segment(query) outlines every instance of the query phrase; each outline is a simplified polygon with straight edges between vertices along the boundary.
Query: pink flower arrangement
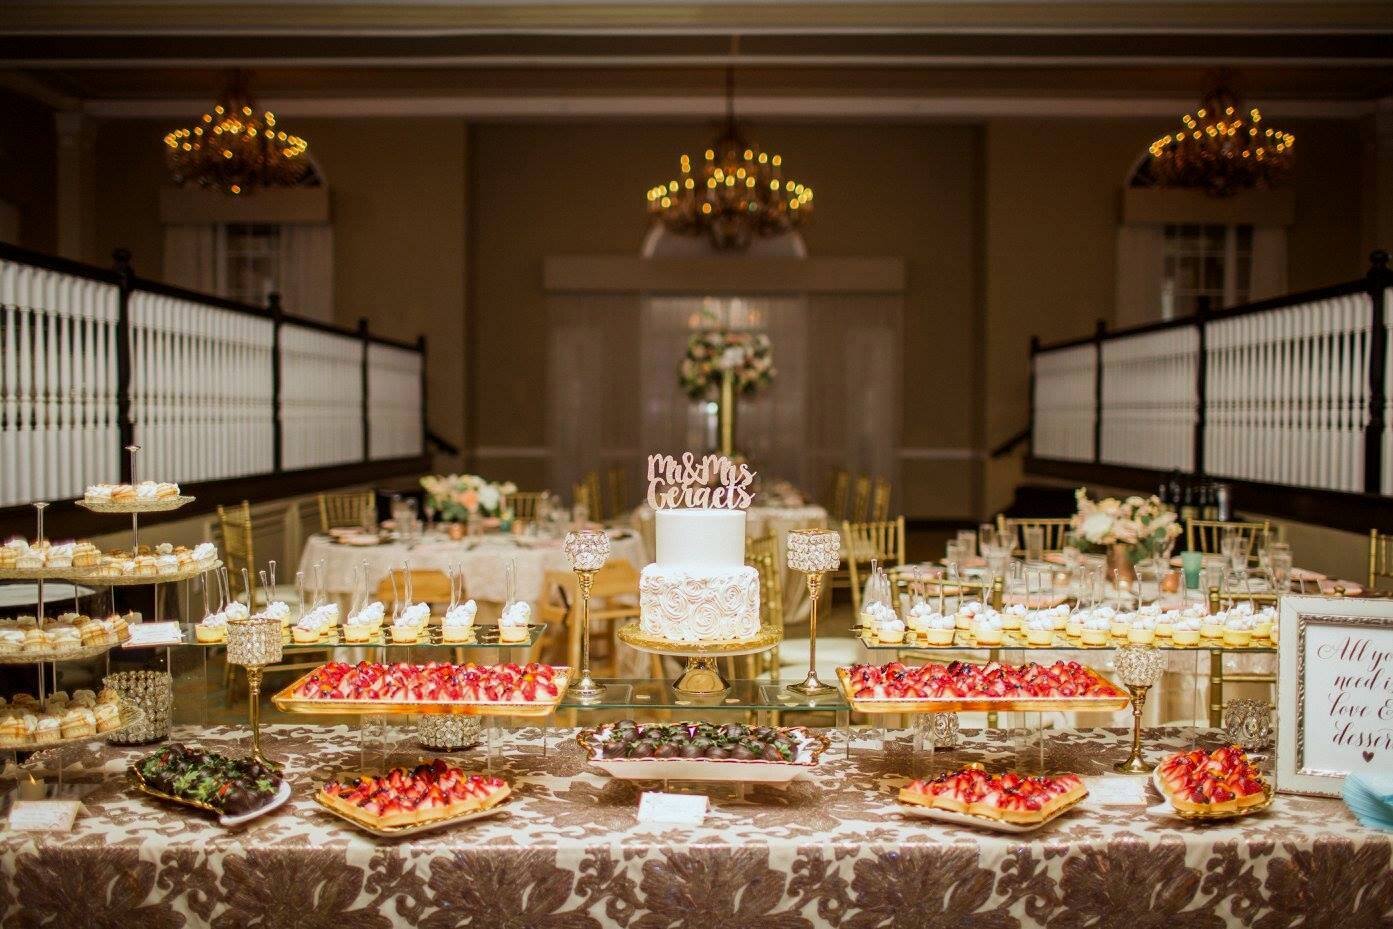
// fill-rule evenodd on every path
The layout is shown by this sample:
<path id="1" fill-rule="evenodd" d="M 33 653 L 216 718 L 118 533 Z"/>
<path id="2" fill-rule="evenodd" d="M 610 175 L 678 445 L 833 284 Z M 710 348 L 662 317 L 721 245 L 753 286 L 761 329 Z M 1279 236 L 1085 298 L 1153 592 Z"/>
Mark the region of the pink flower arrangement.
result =
<path id="1" fill-rule="evenodd" d="M 490 517 L 500 516 L 507 507 L 507 497 L 517 492 L 517 486 L 511 482 L 490 482 L 476 475 L 449 474 L 422 477 L 420 483 L 426 492 L 428 503 L 436 512 L 441 520 L 449 522 L 462 522 L 475 515 Z"/>
<path id="2" fill-rule="evenodd" d="M 1156 497 L 1129 496 L 1125 500 L 1109 497 L 1095 502 L 1089 498 L 1084 488 L 1078 488 L 1075 494 L 1077 510 L 1073 517 L 1072 540 L 1083 551 L 1101 550 L 1117 544 L 1128 546 L 1130 559 L 1134 562 L 1165 555 L 1180 532 L 1176 514 Z"/>
<path id="3" fill-rule="evenodd" d="M 686 353 L 679 365 L 679 385 L 692 400 L 713 399 L 718 395 L 724 371 L 730 370 L 734 377 L 736 391 L 749 396 L 771 383 L 777 373 L 772 364 L 772 346 L 767 334 L 734 330 L 708 330 L 691 335 Z"/>

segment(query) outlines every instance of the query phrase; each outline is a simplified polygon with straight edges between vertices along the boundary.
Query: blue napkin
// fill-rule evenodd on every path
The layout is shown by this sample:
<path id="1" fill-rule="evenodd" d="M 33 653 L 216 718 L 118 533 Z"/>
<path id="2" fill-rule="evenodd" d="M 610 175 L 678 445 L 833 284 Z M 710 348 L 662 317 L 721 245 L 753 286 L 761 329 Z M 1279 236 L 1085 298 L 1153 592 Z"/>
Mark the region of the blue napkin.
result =
<path id="1" fill-rule="evenodd" d="M 1342 795 L 1346 804 L 1363 826 L 1368 828 L 1385 831 L 1393 831 L 1393 774 L 1374 773 L 1370 774 L 1350 773 L 1344 780 Z"/>

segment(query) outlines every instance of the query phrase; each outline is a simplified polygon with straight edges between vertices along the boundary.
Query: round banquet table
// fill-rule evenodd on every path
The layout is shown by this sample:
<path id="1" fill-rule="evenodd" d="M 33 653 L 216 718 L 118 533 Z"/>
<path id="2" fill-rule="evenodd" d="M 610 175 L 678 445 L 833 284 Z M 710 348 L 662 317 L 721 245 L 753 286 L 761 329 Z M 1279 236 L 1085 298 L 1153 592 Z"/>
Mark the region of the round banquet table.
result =
<path id="1" fill-rule="evenodd" d="M 828 515 L 826 509 L 813 503 L 796 506 L 774 505 L 754 505 L 746 511 L 746 536 L 751 539 L 758 538 L 770 533 L 774 534 L 778 551 L 777 562 L 784 570 L 784 623 L 791 624 L 807 621 L 809 612 L 809 605 L 804 575 L 786 569 L 786 536 L 789 531 L 827 527 Z M 654 524 L 654 511 L 644 502 L 631 513 L 631 523 L 643 536 L 648 562 L 656 560 L 656 546 Z"/>
<path id="2" fill-rule="evenodd" d="M 151 750 L 93 744 L 72 753 L 95 782 L 71 833 L 4 832 L 0 837 L 0 919 L 8 926 L 256 926 L 270 929 L 395 926 L 752 927 L 867 929 L 894 926 L 1029 926 L 1368 927 L 1393 924 L 1393 835 L 1362 827 L 1341 801 L 1279 794 L 1269 810 L 1251 817 L 1199 825 L 1173 818 L 1144 778 L 1113 775 L 1106 768 L 1125 751 L 1122 730 L 1068 730 L 1050 734 L 1046 766 L 1082 774 L 1091 794 L 1076 809 L 1033 833 L 1008 835 L 915 818 L 895 798 L 914 762 L 905 743 L 858 742 L 849 757 L 839 740 L 811 773 L 784 789 L 754 786 L 740 802 L 716 786 L 709 814 L 696 826 L 639 823 L 636 814 L 641 785 L 614 780 L 586 764 L 570 730 L 551 729 L 548 751 L 537 728 L 513 730 L 501 739 L 501 772 L 512 780 L 515 797 L 493 817 L 392 841 L 374 839 L 319 808 L 312 798 L 313 782 L 360 764 L 359 736 L 347 726 L 264 725 L 265 751 L 284 764 L 294 791 L 287 805 L 232 831 L 195 812 L 137 794 L 125 785 L 124 768 Z M 940 760 L 950 766 L 978 760 L 997 768 L 1011 759 L 1007 738 L 978 733 Z M 170 737 L 234 755 L 245 750 L 246 729 L 177 727 Z M 1149 758 L 1192 745 L 1183 731 L 1148 730 Z M 465 754 L 459 762 L 477 768 L 484 758 Z"/>
<path id="3" fill-rule="evenodd" d="M 510 559 L 516 563 L 517 598 L 535 603 L 542 597 L 545 574 L 549 571 L 570 571 L 559 539 L 536 539 L 498 534 L 453 540 L 442 534 L 430 533 L 417 543 L 390 542 L 372 546 L 356 546 L 337 543 L 318 533 L 310 537 L 301 553 L 300 568 L 310 582 L 313 563 L 323 560 L 326 591 L 344 600 L 354 593 L 356 571 L 362 563 L 367 562 L 369 581 L 373 588 L 393 569 L 407 561 L 413 570 L 445 570 L 455 564 L 462 564 L 467 596 L 478 600 L 502 603 L 506 598 L 505 568 Z M 641 538 L 631 530 L 613 530 L 611 561 L 627 560 L 638 569 L 646 563 Z"/>

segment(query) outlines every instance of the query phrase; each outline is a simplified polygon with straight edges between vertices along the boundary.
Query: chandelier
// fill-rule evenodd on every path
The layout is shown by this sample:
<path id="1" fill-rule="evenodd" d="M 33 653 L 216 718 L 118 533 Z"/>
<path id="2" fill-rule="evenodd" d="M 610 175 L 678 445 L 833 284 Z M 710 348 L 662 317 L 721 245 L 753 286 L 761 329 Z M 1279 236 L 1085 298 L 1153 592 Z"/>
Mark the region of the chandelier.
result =
<path id="1" fill-rule="evenodd" d="M 690 236 L 708 235 L 713 245 L 720 250 L 744 250 L 754 238 L 776 236 L 792 230 L 808 219 L 812 211 L 813 188 L 783 177 L 781 155 L 766 152 L 740 135 L 734 117 L 734 70 L 726 70 L 726 123 L 720 134 L 706 150 L 698 166 L 687 153 L 680 156 L 680 177 L 647 190 L 648 213 L 672 232 Z"/>
<path id="2" fill-rule="evenodd" d="M 276 117 L 269 111 L 259 111 L 247 88 L 245 74 L 236 71 L 210 112 L 205 112 L 192 127 L 176 129 L 164 136 L 168 164 L 177 185 L 192 184 L 234 195 L 250 192 L 260 187 L 295 186 L 312 177 L 313 167 L 306 154 L 308 142 L 277 127 Z"/>
<path id="3" fill-rule="evenodd" d="M 1150 170 L 1157 186 L 1199 189 L 1216 196 L 1228 196 L 1243 190 L 1274 187 L 1290 172 L 1293 160 L 1294 134 L 1265 125 L 1257 106 L 1247 110 L 1221 79 L 1203 98 L 1198 109 L 1182 118 L 1183 128 L 1154 140 L 1149 149 L 1152 159 Z"/>

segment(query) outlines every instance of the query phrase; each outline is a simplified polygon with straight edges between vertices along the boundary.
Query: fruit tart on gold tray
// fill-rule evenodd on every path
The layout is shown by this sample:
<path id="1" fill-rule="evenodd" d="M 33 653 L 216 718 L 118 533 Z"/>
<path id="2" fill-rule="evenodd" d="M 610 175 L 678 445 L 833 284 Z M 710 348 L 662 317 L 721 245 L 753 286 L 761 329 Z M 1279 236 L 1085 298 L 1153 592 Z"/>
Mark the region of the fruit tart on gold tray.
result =
<path id="1" fill-rule="evenodd" d="M 1227 745 L 1210 752 L 1200 749 L 1174 754 L 1165 759 L 1154 771 L 1153 782 L 1160 793 L 1172 806 L 1176 814 L 1183 818 L 1196 820 L 1225 819 L 1260 811 L 1272 804 L 1273 788 L 1238 745 Z"/>
<path id="2" fill-rule="evenodd" d="M 1073 774 L 1029 776 L 1014 773 L 990 774 L 979 764 L 973 763 L 955 771 L 945 773 L 930 780 L 915 780 L 900 790 L 900 802 L 910 805 L 913 814 L 958 824 L 978 826 L 999 831 L 1024 832 L 1039 828 L 1079 803 L 1089 794 L 1081 779 Z"/>
<path id="3" fill-rule="evenodd" d="M 315 795 L 315 800 L 331 812 L 377 835 L 404 835 L 479 817 L 490 813 L 511 795 L 511 786 L 501 777 L 467 772 L 440 759 L 411 768 L 396 768 L 383 775 L 340 776 L 324 784 Z"/>

